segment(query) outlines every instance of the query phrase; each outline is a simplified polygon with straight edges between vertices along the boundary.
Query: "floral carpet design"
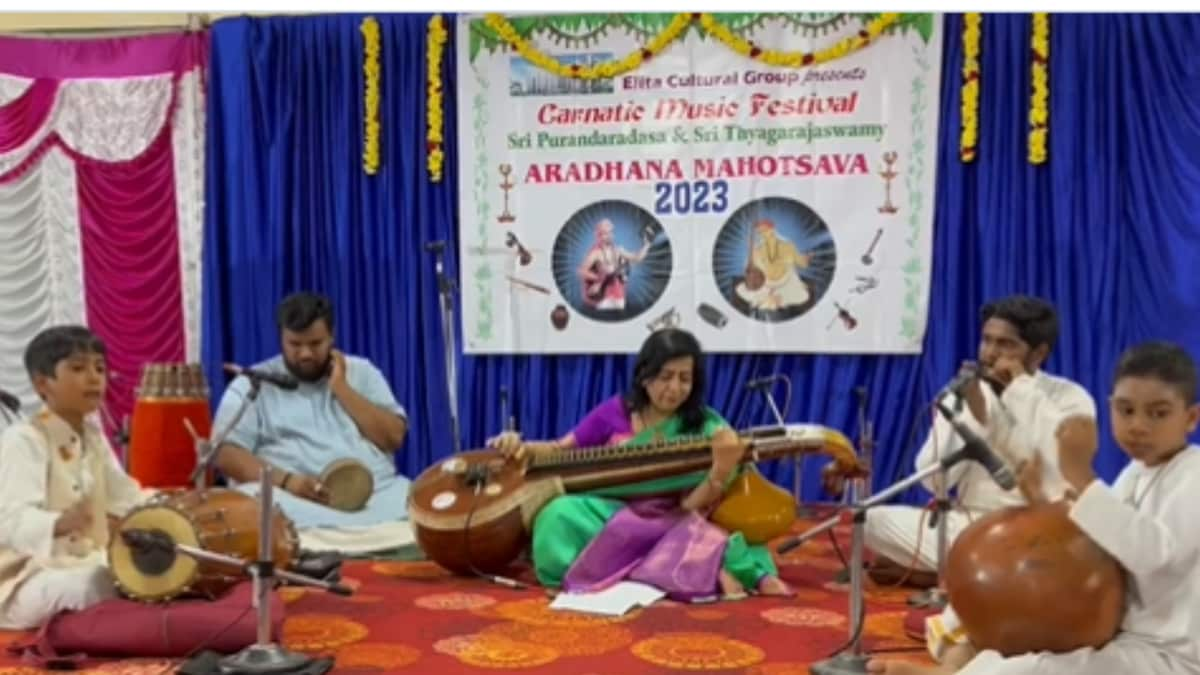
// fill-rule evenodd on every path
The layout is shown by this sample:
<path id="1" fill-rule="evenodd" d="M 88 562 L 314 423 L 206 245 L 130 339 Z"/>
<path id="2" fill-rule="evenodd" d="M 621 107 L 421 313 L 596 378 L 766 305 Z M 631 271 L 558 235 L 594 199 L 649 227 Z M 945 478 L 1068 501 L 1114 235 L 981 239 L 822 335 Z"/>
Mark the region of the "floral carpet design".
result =
<path id="1" fill-rule="evenodd" d="M 837 551 L 827 537 L 815 539 L 778 559 L 782 578 L 798 591 L 790 598 L 756 597 L 697 606 L 667 601 L 614 618 L 550 610 L 551 595 L 537 586 L 515 590 L 472 579 L 453 577 L 430 562 L 347 561 L 342 576 L 357 592 L 349 599 L 295 586 L 280 590 L 286 609 L 282 640 L 288 648 L 315 656 L 335 657 L 334 673 L 484 673 L 513 670 L 534 674 L 613 675 L 695 672 L 798 675 L 844 646 L 849 637 L 847 588 L 834 579 L 842 567 Z M 867 613 L 861 633 L 865 650 L 885 650 L 895 658 L 926 663 L 920 644 L 904 635 L 907 589 L 873 587 L 868 581 Z M 93 675 L 167 675 L 178 663 L 160 658 L 85 662 L 78 672 Z M 52 673 L 6 654 L 3 646 L 29 638 L 26 634 L 0 631 L 0 675 L 40 675 Z M 848 531 L 838 531 L 843 553 L 848 556 Z M 520 581 L 532 582 L 529 570 L 518 570 Z M 809 523 L 801 523 L 794 528 L 801 532 Z"/>

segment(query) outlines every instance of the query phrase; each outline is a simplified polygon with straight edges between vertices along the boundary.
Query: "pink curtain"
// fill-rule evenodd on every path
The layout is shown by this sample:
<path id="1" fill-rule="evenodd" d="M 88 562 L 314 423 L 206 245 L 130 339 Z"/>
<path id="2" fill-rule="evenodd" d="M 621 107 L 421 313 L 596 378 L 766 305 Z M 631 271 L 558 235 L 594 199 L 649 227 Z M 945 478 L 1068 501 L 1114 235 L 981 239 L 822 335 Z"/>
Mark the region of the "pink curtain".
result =
<path id="1" fill-rule="evenodd" d="M 138 374 L 143 363 L 184 362 L 185 356 L 178 231 L 170 126 L 166 125 L 145 153 L 125 163 L 77 162 L 77 177 L 86 309 L 90 326 L 109 346 L 109 367 L 121 376 L 110 384 L 108 405 L 116 421 L 131 411 Z"/>
<path id="2" fill-rule="evenodd" d="M 45 125 L 52 109 L 58 87 L 58 80 L 40 79 L 35 81 L 19 98 L 0 108 L 0 153 L 6 153 L 15 150 L 33 138 L 35 132 Z"/>
<path id="3" fill-rule="evenodd" d="M 208 32 L 189 33 L 179 32 L 130 37 L 87 39 L 46 39 L 0 36 L 0 73 L 32 78 L 71 79 L 96 78 L 123 78 L 189 71 L 207 60 Z"/>
<path id="4" fill-rule="evenodd" d="M 97 40 L 47 40 L 0 37 L 0 74 L 13 96 L 0 109 L 0 193 L 9 185 L 29 186 L 27 176 L 37 169 L 40 190 L 74 190 L 74 195 L 40 195 L 46 232 L 40 249 L 47 257 L 44 267 L 53 268 L 40 285 L 54 288 L 47 296 L 69 294 L 72 282 L 83 292 L 79 318 L 56 306 L 45 309 L 45 320 L 19 322 L 24 331 L 33 333 L 51 324 L 82 319 L 107 342 L 112 379 L 106 403 L 106 424 L 118 423 L 131 413 L 143 364 L 186 361 L 198 336 L 189 335 L 187 314 L 198 312 L 187 289 L 198 288 L 200 204 L 202 196 L 202 73 L 208 44 L 208 33 L 177 34 Z M 0 355 L 0 372 L 20 371 L 20 352 Z M 64 238 L 54 228 L 76 228 L 76 250 L 57 250 Z M 6 288 L 36 287 L 15 278 L 7 283 L 0 269 L 0 305 Z M 0 339 L 10 349 L 33 335 L 4 335 L 0 327 Z M 56 214 L 50 203 L 72 203 L 75 213 Z M 36 404 L 28 388 L 15 387 L 28 408 Z M 56 162 L 53 171 L 40 171 L 52 153 Z M 196 279 L 186 279 L 191 268 L 196 268 Z M 0 306 L 0 326 L 4 325 L 4 308 Z M 26 200 L 30 191 L 22 187 L 21 198 Z M 12 379 L 0 383 L 11 388 Z"/>

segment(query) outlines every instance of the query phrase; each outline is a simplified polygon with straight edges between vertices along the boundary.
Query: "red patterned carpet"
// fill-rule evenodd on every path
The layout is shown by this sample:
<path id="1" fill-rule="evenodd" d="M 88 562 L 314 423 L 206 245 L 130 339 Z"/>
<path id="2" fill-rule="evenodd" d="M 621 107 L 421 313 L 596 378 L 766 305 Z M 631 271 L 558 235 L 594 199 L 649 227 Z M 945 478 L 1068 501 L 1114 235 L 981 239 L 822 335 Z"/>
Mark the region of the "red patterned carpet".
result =
<path id="1" fill-rule="evenodd" d="M 335 672 L 391 673 L 481 673 L 512 669 L 535 674 L 615 675 L 705 671 L 762 675 L 801 675 L 847 640 L 847 589 L 832 582 L 841 565 L 827 535 L 791 552 L 780 561 L 782 577 L 797 589 L 796 598 L 755 598 L 704 605 L 684 605 L 667 602 L 614 619 L 548 610 L 549 596 L 541 589 L 513 590 L 478 581 L 451 577 L 428 562 L 351 562 L 344 567 L 343 576 L 358 592 L 348 599 L 295 587 L 282 590 L 287 608 L 283 642 L 293 650 L 336 656 Z M 909 590 L 868 588 L 868 613 L 863 632 L 866 649 L 919 648 L 919 644 L 904 636 L 903 623 Z M 157 675 L 172 671 L 169 661 L 126 661 L 92 664 L 85 672 Z M 47 672 L 11 661 L 0 660 L 0 675 L 30 675 Z M 919 650 L 894 655 L 908 660 L 924 660 Z M 0 632 L 0 646 L 22 635 Z"/>

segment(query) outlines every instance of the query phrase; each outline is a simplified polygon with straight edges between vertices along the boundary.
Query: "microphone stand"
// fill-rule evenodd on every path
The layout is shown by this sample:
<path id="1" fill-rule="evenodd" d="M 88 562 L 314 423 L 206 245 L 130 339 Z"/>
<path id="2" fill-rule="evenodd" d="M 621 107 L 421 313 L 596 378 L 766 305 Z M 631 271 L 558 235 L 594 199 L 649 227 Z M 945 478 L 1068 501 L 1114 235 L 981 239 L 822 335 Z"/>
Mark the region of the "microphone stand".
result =
<path id="1" fill-rule="evenodd" d="M 856 387 L 856 393 L 859 399 L 859 449 L 863 464 L 867 469 L 866 476 L 854 479 L 851 483 L 856 489 L 851 495 L 851 502 L 871 497 L 871 471 L 873 467 L 874 443 L 874 430 L 873 423 L 868 414 L 868 394 L 867 387 Z"/>
<path id="2" fill-rule="evenodd" d="M 129 448 L 131 441 L 131 425 L 130 417 L 127 415 L 123 417 L 121 425 L 116 431 L 114 438 L 114 444 L 119 450 L 122 468 L 128 471 L 129 458 Z"/>
<path id="3" fill-rule="evenodd" d="M 516 421 L 516 415 L 508 413 L 509 403 L 509 395 L 507 387 L 500 387 L 500 406 L 502 423 L 506 432 L 514 432 L 517 430 Z"/>
<path id="4" fill-rule="evenodd" d="M 941 585 L 944 581 L 947 561 L 948 543 L 948 517 L 951 507 L 948 495 L 947 476 L 943 474 L 935 479 L 936 486 L 934 507 L 933 511 L 937 518 L 937 585 L 916 594 L 910 598 L 909 603 L 917 607 L 935 610 L 940 610 L 945 608 L 948 602 L 945 592 Z"/>
<path id="5" fill-rule="evenodd" d="M 778 374 L 753 380 L 747 384 L 747 389 L 762 391 L 776 424 L 782 427 L 786 426 L 786 422 L 773 396 L 770 385 L 779 380 Z M 805 455 L 799 454 L 793 459 L 793 495 L 796 502 L 796 515 L 801 518 L 812 517 L 812 512 L 804 506 L 802 496 L 803 470 Z"/>
<path id="6" fill-rule="evenodd" d="M 944 473 L 935 478 L 935 495 L 933 511 L 933 517 L 936 521 L 937 535 L 936 552 L 937 567 L 936 571 L 937 585 L 909 597 L 909 603 L 915 607 L 936 610 L 944 609 L 949 602 L 941 585 L 945 578 L 946 560 L 948 549 L 948 518 L 951 508 L 948 493 L 948 476 Z M 940 398 L 937 406 L 941 414 L 950 420 L 954 414 L 941 405 Z"/>
<path id="7" fill-rule="evenodd" d="M 759 381 L 751 383 L 748 388 L 752 390 L 760 390 L 762 391 L 776 423 L 780 426 L 786 426 L 785 420 L 774 399 L 769 385 L 776 381 L 774 377 L 770 378 L 764 378 Z"/>
<path id="8" fill-rule="evenodd" d="M 944 609 L 949 602 L 941 585 L 945 578 L 948 547 L 948 516 L 951 510 L 951 505 L 948 495 L 948 476 L 944 474 L 935 481 L 934 516 L 937 520 L 937 585 L 923 592 L 915 594 L 909 599 L 909 603 L 916 607 L 937 610 Z M 950 388 L 936 399 L 935 405 L 941 416 L 955 428 L 956 421 L 955 414 L 963 409 L 964 398 L 961 384 Z M 947 407 L 943 401 L 947 392 L 956 395 L 956 401 L 953 410 Z"/>
<path id="9" fill-rule="evenodd" d="M 456 344 L 453 320 L 453 295 L 455 291 L 455 282 L 444 271 L 443 256 L 446 244 L 444 240 L 426 243 L 426 250 L 434 254 L 440 300 L 444 353 L 444 365 L 446 374 L 449 409 L 451 420 L 452 450 L 455 455 L 461 452 L 461 444 L 456 384 L 457 380 L 455 357 L 456 351 Z"/>
<path id="10" fill-rule="evenodd" d="M 220 659 L 219 668 L 222 673 L 268 673 L 292 671 L 310 662 L 310 657 L 289 650 L 272 641 L 270 615 L 270 594 L 276 577 L 303 584 L 322 588 L 345 595 L 350 595 L 350 589 L 334 584 L 275 569 L 272 548 L 273 490 L 270 467 L 264 465 L 261 474 L 260 497 L 259 551 L 257 562 L 247 563 L 236 558 L 231 559 L 250 573 L 254 587 L 254 601 L 257 612 L 257 634 L 256 643 L 235 654 Z M 176 546 L 186 554 L 195 556 L 198 551 L 188 546 Z M 207 558 L 212 555 L 202 551 Z"/>
<path id="11" fill-rule="evenodd" d="M 907 602 L 914 607 L 936 610 L 944 609 L 948 602 L 941 584 L 945 577 L 945 569 L 948 546 L 948 516 L 951 510 L 951 505 L 948 495 L 948 477 L 944 474 L 935 479 L 935 493 L 931 526 L 937 528 L 936 553 L 937 564 L 936 575 L 938 584 L 922 592 L 913 594 Z M 963 389 L 973 379 L 980 377 L 980 371 L 977 365 L 974 369 L 961 373 L 943 389 L 935 400 L 935 406 L 943 417 L 953 425 L 956 414 L 962 411 L 965 399 Z M 947 409 L 942 400 L 951 393 L 956 397 L 953 410 Z"/>
<path id="12" fill-rule="evenodd" d="M 106 405 L 102 402 L 97 410 L 102 426 L 102 431 L 105 425 L 112 430 L 112 435 L 108 437 L 111 446 L 118 456 L 122 467 L 127 470 L 129 461 L 128 452 L 128 416 L 125 417 L 123 425 L 119 426 L 113 418 Z"/>
<path id="13" fill-rule="evenodd" d="M 852 548 L 850 564 L 850 600 L 849 643 L 846 649 L 832 658 L 813 664 L 809 671 L 814 675 L 842 675 L 848 673 L 867 673 L 866 664 L 869 658 L 862 649 L 861 636 L 865 615 L 863 568 L 864 548 L 864 530 L 867 511 L 939 472 L 945 473 L 950 467 L 966 459 L 972 458 L 968 448 L 964 447 L 887 488 L 864 501 L 852 505 Z M 844 517 L 839 513 L 779 546 L 776 551 L 782 555 L 838 525 Z"/>
<path id="14" fill-rule="evenodd" d="M 218 450 L 227 436 L 231 433 L 250 406 L 257 398 L 261 390 L 262 382 L 259 378 L 247 375 L 250 385 L 249 391 L 242 399 L 235 415 L 227 426 L 209 439 L 204 439 L 194 435 L 194 441 L 197 457 L 197 464 L 190 478 L 197 491 L 203 490 L 207 481 L 207 474 L 211 464 L 215 459 Z"/>
<path id="15" fill-rule="evenodd" d="M 149 531 L 134 529 L 123 530 L 120 535 L 128 546 L 138 552 L 147 553 L 154 550 L 181 553 L 199 561 L 230 567 L 250 575 L 253 583 L 253 606 L 256 611 L 256 643 L 240 651 L 218 660 L 217 667 L 220 672 L 230 674 L 238 673 L 255 674 L 293 671 L 312 661 L 309 657 L 291 651 L 272 641 L 270 611 L 270 594 L 276 578 L 296 584 L 320 588 L 337 595 L 350 596 L 354 592 L 347 586 L 275 568 L 272 549 L 273 491 L 270 467 L 265 467 L 261 470 L 259 541 L 257 560 L 252 561 L 174 542 L 166 533 L 156 530 Z"/>

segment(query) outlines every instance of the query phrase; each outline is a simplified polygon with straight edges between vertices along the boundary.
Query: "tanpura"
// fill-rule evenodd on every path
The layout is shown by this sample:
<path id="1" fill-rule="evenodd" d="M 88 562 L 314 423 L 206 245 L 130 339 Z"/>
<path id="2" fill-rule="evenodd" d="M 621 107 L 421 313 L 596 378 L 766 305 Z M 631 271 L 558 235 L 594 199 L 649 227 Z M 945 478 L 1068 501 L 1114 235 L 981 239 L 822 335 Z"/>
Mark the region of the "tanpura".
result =
<path id="1" fill-rule="evenodd" d="M 1124 616 L 1125 580 L 1120 565 L 1074 524 L 1069 517 L 1066 501 L 1003 509 L 983 516 L 964 529 L 948 552 L 945 585 L 950 602 L 976 649 L 993 649 L 1007 656 L 1044 651 L 1062 653 L 1085 647 L 1099 648 L 1114 637 Z"/>
<path id="2" fill-rule="evenodd" d="M 455 573 L 502 572 L 525 550 L 533 519 L 542 506 L 559 494 L 594 490 L 705 470 L 711 465 L 711 441 L 702 437 L 641 445 L 616 445 L 553 451 L 519 461 L 492 450 L 476 450 L 455 455 L 426 469 L 413 483 L 409 499 L 409 511 L 417 541 L 430 560 Z M 794 518 L 795 504 L 791 496 L 767 482 L 748 466 L 727 491 L 725 500 L 712 515 L 715 523 L 731 531 L 742 531 L 752 543 L 761 543 L 786 532 Z M 793 425 L 752 430 L 740 434 L 748 449 L 744 461 L 757 461 L 816 451 L 834 456 L 836 465 L 855 471 L 862 469 L 850 441 L 840 432 L 818 425 Z"/>

